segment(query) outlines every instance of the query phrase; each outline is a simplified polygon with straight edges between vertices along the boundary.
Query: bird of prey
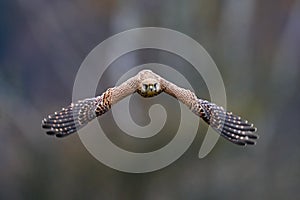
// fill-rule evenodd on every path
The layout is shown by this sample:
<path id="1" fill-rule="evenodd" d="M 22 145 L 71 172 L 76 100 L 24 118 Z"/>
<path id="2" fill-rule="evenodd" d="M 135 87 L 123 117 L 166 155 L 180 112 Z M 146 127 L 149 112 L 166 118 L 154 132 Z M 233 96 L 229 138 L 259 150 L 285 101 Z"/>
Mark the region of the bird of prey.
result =
<path id="1" fill-rule="evenodd" d="M 256 129 L 252 124 L 238 116 L 226 111 L 221 107 L 206 100 L 200 99 L 191 91 L 177 86 L 161 77 L 150 70 L 142 70 L 136 75 L 118 86 L 107 89 L 102 95 L 96 97 L 84 99 L 77 102 L 72 103 L 67 107 L 60 110 L 42 120 L 42 128 L 46 129 L 46 133 L 50 135 L 54 135 L 58 137 L 63 137 L 72 134 L 87 124 L 87 123 L 110 110 L 111 106 L 115 104 L 127 96 L 136 92 L 146 98 L 152 97 L 164 92 L 176 98 L 184 104 L 195 114 L 201 118 L 217 132 L 226 139 L 238 145 L 254 145 L 258 136 L 256 133 Z"/>

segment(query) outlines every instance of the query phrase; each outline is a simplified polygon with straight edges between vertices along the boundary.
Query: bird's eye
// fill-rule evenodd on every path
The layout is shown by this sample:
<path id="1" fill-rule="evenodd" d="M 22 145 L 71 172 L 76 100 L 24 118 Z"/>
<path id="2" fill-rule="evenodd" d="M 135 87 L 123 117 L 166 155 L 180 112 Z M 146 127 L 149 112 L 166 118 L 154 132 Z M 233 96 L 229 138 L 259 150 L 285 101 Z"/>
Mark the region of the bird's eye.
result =
<path id="1" fill-rule="evenodd" d="M 157 88 L 157 83 L 155 83 L 154 86 L 154 88 Z"/>
<path id="2" fill-rule="evenodd" d="M 147 90 L 148 86 L 147 84 L 143 84 L 143 89 L 146 90 Z"/>

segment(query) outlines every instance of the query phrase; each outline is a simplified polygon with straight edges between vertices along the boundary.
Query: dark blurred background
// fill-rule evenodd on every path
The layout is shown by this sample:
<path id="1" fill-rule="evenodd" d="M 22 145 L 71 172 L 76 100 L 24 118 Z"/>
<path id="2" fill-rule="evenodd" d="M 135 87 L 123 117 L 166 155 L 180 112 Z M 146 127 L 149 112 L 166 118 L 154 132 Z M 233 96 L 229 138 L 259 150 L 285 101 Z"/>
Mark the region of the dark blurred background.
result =
<path id="1" fill-rule="evenodd" d="M 165 1 L 63 0 L 1 0 L 0 5 L 0 189 L 0 199 L 192 199 L 300 199 L 300 143 L 299 122 L 300 96 L 298 89 L 300 82 L 300 1 L 292 0 L 255 0 L 237 1 L 233 0 Z M 165 27 L 179 31 L 191 37 L 204 46 L 216 63 L 223 77 L 227 94 L 228 108 L 252 121 L 258 128 L 259 140 L 256 146 L 242 148 L 220 139 L 211 153 L 203 159 L 198 159 L 197 155 L 207 127 L 202 122 L 195 140 L 186 153 L 172 165 L 158 171 L 146 174 L 130 174 L 117 171 L 105 166 L 92 157 L 85 148 L 76 134 L 64 139 L 57 139 L 46 135 L 40 127 L 41 120 L 50 113 L 70 103 L 72 99 L 72 89 L 76 74 L 82 61 L 92 49 L 102 41 L 115 34 L 128 29 L 145 26 Z M 182 61 L 174 62 L 176 55 L 157 56 L 157 51 L 149 50 L 125 56 L 116 62 L 122 62 L 119 75 L 138 64 L 166 60 L 165 64 L 180 63 L 186 65 L 186 75 L 193 76 L 190 66 Z M 195 91 L 199 97 L 209 98 L 205 85 L 201 82 Z M 107 70 L 107 77 L 112 77 L 115 70 Z M 107 78 L 104 85 L 112 86 L 115 80 L 111 82 Z M 192 85 L 197 87 L 197 78 L 193 78 Z M 101 91 L 107 89 L 99 85 Z"/>

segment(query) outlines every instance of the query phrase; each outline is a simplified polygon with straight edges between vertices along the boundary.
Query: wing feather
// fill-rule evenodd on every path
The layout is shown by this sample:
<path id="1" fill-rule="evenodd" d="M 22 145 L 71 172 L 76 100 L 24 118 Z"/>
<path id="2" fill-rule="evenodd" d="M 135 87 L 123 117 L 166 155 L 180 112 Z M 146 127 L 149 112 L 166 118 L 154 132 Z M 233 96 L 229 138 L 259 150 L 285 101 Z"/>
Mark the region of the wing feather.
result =
<path id="1" fill-rule="evenodd" d="M 71 134 L 75 132 L 86 125 L 87 123 L 110 110 L 111 106 L 127 96 L 135 92 L 140 77 L 136 76 L 129 79 L 120 85 L 112 88 L 107 89 L 102 95 L 97 97 L 84 99 L 71 104 L 66 108 L 64 108 L 57 112 L 47 117 L 42 120 L 42 128 L 46 130 L 46 133 L 50 135 L 54 135 L 58 137 L 64 137 Z"/>
<path id="2" fill-rule="evenodd" d="M 63 108 L 59 111 L 43 119 L 42 124 L 42 128 L 46 129 L 46 133 L 50 135 L 54 135 L 58 137 L 64 137 L 71 134 L 75 132 L 79 129 L 83 127 L 89 122 L 99 116 L 107 112 L 111 107 L 107 96 L 110 90 L 108 90 L 100 96 L 92 98 L 88 98 L 71 104 L 66 108 Z"/>
<path id="3" fill-rule="evenodd" d="M 193 112 L 204 120 L 208 124 L 217 132 L 226 139 L 236 144 L 241 145 L 246 145 L 248 144 L 253 145 L 256 143 L 256 139 L 258 139 L 258 135 L 255 135 L 256 129 L 252 124 L 238 116 L 226 111 L 221 107 L 215 104 L 205 100 L 199 99 L 197 97 L 192 91 L 182 88 L 162 78 L 161 79 L 161 84 L 164 92 L 174 97 L 183 103 L 190 108 Z"/>
<path id="4" fill-rule="evenodd" d="M 195 105 L 191 108 L 193 112 L 204 120 L 208 124 L 217 132 L 222 136 L 228 140 L 236 144 L 241 145 L 254 145 L 259 136 L 255 133 L 256 129 L 252 124 L 238 116 L 224 110 L 224 108 L 208 101 L 207 100 L 197 99 Z"/>

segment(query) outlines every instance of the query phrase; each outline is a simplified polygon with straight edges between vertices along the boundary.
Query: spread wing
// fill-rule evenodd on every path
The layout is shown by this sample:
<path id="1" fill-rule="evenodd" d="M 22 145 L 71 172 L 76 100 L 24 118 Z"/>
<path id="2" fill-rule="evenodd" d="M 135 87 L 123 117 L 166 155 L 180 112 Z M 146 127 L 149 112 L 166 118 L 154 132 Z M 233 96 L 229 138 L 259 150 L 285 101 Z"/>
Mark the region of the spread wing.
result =
<path id="1" fill-rule="evenodd" d="M 107 90 L 100 96 L 92 98 L 88 98 L 69 105 L 68 107 L 64 108 L 42 120 L 42 128 L 46 130 L 46 133 L 50 135 L 54 135 L 58 137 L 63 137 L 71 134 L 75 132 L 86 125 L 87 123 L 110 110 L 111 106 L 127 96 L 135 92 L 136 90 L 138 78 L 136 77 L 132 77 L 125 82 L 118 86 Z"/>
<path id="2" fill-rule="evenodd" d="M 255 133 L 256 129 L 252 124 L 238 116 L 226 111 L 221 107 L 215 104 L 205 100 L 199 99 L 197 97 L 194 93 L 189 90 L 183 89 L 168 81 L 161 78 L 161 82 L 164 92 L 176 98 L 182 102 L 190 108 L 192 112 L 201 118 L 208 124 L 217 132 L 226 139 L 236 144 L 241 145 L 254 145 L 258 137 Z"/>
<path id="3" fill-rule="evenodd" d="M 238 116 L 226 111 L 221 107 L 215 104 L 205 100 L 197 99 L 196 102 L 192 108 L 192 111 L 201 118 L 223 137 L 232 142 L 239 145 L 253 145 L 257 142 L 255 141 L 259 137 L 255 134 L 256 129 L 252 124 Z"/>
<path id="4" fill-rule="evenodd" d="M 110 91 L 108 91 L 99 96 L 94 98 L 90 98 L 78 101 L 78 102 L 70 104 L 67 108 L 63 108 L 59 111 L 54 113 L 55 114 L 50 115 L 42 121 L 42 126 L 46 131 L 46 133 L 50 135 L 54 135 L 58 137 L 63 137 L 71 134 L 75 132 L 84 126 L 89 122 L 95 118 L 107 112 L 111 108 L 111 104 L 107 100 L 106 94 Z"/>

